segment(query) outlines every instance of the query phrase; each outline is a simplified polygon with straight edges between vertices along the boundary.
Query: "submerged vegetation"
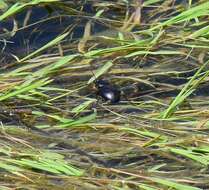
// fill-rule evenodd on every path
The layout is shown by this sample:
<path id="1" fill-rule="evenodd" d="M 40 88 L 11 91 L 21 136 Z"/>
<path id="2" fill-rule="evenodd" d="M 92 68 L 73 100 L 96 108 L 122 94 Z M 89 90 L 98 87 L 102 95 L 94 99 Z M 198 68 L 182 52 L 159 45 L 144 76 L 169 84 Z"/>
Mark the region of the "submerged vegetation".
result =
<path id="1" fill-rule="evenodd" d="M 180 1 L 174 0 L 131 0 L 95 0 L 76 1 L 43 0 L 23 1 L 3 0 L 0 4 L 0 45 L 1 49 L 0 96 L 1 139 L 0 154 L 0 190 L 23 189 L 31 190 L 38 189 L 95 189 L 130 190 L 134 189 L 153 190 L 167 189 L 188 190 L 209 189 L 208 167 L 209 163 L 209 95 L 209 2 L 205 0 L 184 0 Z M 95 82 L 96 78 L 104 79 L 121 90 L 122 94 L 121 101 L 115 104 L 105 102 L 96 95 Z"/>

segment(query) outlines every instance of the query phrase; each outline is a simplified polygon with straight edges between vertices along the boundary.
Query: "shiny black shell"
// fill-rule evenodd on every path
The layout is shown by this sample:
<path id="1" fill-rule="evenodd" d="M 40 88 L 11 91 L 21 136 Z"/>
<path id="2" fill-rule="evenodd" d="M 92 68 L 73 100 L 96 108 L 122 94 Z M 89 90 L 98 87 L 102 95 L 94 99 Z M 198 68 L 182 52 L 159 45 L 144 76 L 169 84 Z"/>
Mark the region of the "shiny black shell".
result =
<path id="1" fill-rule="evenodd" d="M 96 86 L 98 90 L 97 95 L 101 96 L 105 101 L 110 101 L 112 103 L 116 103 L 120 101 L 121 95 L 121 91 L 116 87 L 112 86 L 109 82 L 102 80 L 98 80 L 94 83 L 96 83 Z"/>

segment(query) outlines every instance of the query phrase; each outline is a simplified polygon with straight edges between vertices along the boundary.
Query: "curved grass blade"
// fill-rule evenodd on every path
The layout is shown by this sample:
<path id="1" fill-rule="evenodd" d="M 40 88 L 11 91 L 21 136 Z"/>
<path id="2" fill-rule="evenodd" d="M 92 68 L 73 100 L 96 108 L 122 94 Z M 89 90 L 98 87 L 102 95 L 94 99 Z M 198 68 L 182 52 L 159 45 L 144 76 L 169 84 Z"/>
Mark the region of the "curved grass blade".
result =
<path id="1" fill-rule="evenodd" d="M 16 3 L 5 12 L 5 13 L 0 16 L 0 21 L 1 21 L 21 11 L 25 8 L 29 6 L 38 5 L 36 4 L 44 3 L 48 3 L 57 2 L 60 0 L 34 0 L 32 1 L 28 2 L 30 3 Z"/>

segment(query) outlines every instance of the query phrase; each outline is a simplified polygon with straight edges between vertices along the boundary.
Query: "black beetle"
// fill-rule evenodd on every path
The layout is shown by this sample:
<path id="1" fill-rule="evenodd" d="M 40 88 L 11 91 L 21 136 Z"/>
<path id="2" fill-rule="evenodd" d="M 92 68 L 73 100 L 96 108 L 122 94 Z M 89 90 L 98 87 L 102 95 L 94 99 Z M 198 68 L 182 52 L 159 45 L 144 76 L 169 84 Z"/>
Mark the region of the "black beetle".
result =
<path id="1" fill-rule="evenodd" d="M 101 96 L 105 101 L 110 101 L 112 103 L 118 103 L 120 101 L 121 95 L 121 91 L 116 87 L 112 85 L 107 81 L 100 79 L 99 79 L 95 81 L 95 85 L 98 91 L 97 90 L 97 95 Z"/>

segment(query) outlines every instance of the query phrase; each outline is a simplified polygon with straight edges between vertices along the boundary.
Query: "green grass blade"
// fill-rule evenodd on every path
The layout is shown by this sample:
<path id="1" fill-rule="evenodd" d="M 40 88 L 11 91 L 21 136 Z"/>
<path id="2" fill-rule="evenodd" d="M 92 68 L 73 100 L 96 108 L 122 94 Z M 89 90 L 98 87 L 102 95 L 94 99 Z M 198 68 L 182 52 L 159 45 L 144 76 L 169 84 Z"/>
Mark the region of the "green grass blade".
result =
<path id="1" fill-rule="evenodd" d="M 176 182 L 171 181 L 171 180 L 159 178 L 153 178 L 152 176 L 151 180 L 156 181 L 154 182 L 159 183 L 166 186 L 170 188 L 173 188 L 177 190 L 201 190 L 200 188 L 194 187 L 188 185 L 184 185 Z"/>
<path id="2" fill-rule="evenodd" d="M 20 58 L 20 62 L 22 62 L 28 59 L 41 52 L 47 49 L 48 48 L 53 46 L 57 44 L 65 38 L 69 33 L 68 31 L 67 33 L 65 33 L 57 37 L 42 47 L 35 51 L 25 57 L 21 59 Z"/>
<path id="3" fill-rule="evenodd" d="M 41 3 L 48 3 L 57 2 L 60 0 L 33 0 L 28 3 L 16 3 L 11 7 L 3 14 L 0 17 L 0 21 L 1 21 L 21 11 L 25 8 L 29 6 L 32 6 L 37 5 Z"/>
<path id="4" fill-rule="evenodd" d="M 198 154 L 193 152 L 189 150 L 180 149 L 176 148 L 170 148 L 170 151 L 177 154 L 184 156 L 191 159 L 204 165 L 207 166 L 209 165 L 209 160 L 206 156 L 202 154 Z"/>
<path id="5" fill-rule="evenodd" d="M 89 84 L 93 82 L 95 80 L 97 80 L 95 79 L 102 75 L 110 69 L 113 65 L 112 61 L 109 61 L 105 64 L 94 73 L 94 76 L 91 77 L 87 84 Z"/>
<path id="6" fill-rule="evenodd" d="M 165 26 L 169 26 L 174 24 L 179 23 L 193 19 L 195 19 L 202 16 L 207 16 L 209 13 L 209 2 L 206 2 L 191 8 L 185 11 L 184 11 L 178 15 L 174 17 L 173 17 L 170 19 L 150 29 L 152 30 L 164 27 Z"/>
<path id="7" fill-rule="evenodd" d="M 160 118 L 165 119 L 169 117 L 174 113 L 177 108 L 190 94 L 194 92 L 194 91 L 198 86 L 199 83 L 205 78 L 209 75 L 209 71 L 208 71 L 199 79 L 197 79 L 202 70 L 208 65 L 209 61 L 206 62 L 206 63 L 201 66 L 195 74 L 183 88 L 181 91 L 171 103 L 169 107 L 164 111 L 160 114 Z"/>
<path id="8" fill-rule="evenodd" d="M 53 80 L 49 80 L 47 77 L 46 79 L 42 79 L 34 82 L 24 83 L 22 85 L 15 89 L 11 92 L 9 92 L 5 94 L 0 95 L 0 101 L 5 100 L 12 97 L 19 95 L 23 93 L 25 93 L 35 89 L 41 86 L 43 86 L 50 83 Z"/>

